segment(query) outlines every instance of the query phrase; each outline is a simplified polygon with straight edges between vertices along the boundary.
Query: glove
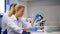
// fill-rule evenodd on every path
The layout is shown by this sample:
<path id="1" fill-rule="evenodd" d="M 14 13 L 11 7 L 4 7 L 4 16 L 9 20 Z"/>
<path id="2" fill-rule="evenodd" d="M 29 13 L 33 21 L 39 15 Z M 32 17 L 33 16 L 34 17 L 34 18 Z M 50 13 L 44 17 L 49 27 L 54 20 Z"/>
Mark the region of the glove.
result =
<path id="1" fill-rule="evenodd" d="M 34 26 L 28 29 L 31 31 L 37 31 L 38 28 Z"/>

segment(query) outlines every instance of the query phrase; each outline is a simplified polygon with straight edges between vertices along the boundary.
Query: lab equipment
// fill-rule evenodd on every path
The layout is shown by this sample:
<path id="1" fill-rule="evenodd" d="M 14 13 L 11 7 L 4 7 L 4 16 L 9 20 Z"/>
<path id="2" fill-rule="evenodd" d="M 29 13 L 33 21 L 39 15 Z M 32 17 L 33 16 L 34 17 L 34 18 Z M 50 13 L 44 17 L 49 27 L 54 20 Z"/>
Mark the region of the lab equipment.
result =
<path id="1" fill-rule="evenodd" d="M 48 33 L 52 33 L 52 29 L 51 28 L 47 28 L 45 31 Z"/>
<path id="2" fill-rule="evenodd" d="M 43 18 L 40 14 L 36 14 L 34 18 L 34 21 L 38 21 L 43 19 Z"/>
<path id="3" fill-rule="evenodd" d="M 34 26 L 37 26 L 38 28 L 38 30 L 36 31 L 42 30 L 43 33 L 44 31 L 44 25 L 46 21 L 44 17 L 43 19 L 43 16 L 39 14 L 36 14 L 34 20 Z"/>

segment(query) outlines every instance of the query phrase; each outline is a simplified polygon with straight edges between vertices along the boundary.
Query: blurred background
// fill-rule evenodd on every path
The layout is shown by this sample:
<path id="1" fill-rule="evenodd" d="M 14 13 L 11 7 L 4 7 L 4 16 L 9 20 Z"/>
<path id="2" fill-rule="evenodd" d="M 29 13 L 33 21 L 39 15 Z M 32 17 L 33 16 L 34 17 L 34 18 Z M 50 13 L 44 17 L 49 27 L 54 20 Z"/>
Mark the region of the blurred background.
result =
<path id="1" fill-rule="evenodd" d="M 45 26 L 49 27 L 50 28 L 54 31 L 60 31 L 60 0 L 0 0 L 0 14 L 2 14 L 3 12 L 3 14 L 9 10 L 10 4 L 14 3 L 21 4 L 25 6 L 25 12 L 24 17 L 28 17 L 29 16 L 33 18 L 35 15 L 36 13 L 37 15 L 37 13 L 42 15 L 46 20 Z M 0 25 L 1 27 L 1 23 L 2 17 L 0 17 Z"/>
<path id="2" fill-rule="evenodd" d="M 34 17 L 34 15 L 38 13 L 42 15 L 42 16 L 46 18 L 46 23 L 45 24 L 46 26 L 50 26 L 53 30 L 60 30 L 60 17 L 59 19 L 60 15 L 59 16 L 60 12 L 60 0 L 10 0 L 10 4 L 14 3 L 21 4 L 25 5 L 25 16 L 24 14 L 25 17 L 29 16 Z"/>

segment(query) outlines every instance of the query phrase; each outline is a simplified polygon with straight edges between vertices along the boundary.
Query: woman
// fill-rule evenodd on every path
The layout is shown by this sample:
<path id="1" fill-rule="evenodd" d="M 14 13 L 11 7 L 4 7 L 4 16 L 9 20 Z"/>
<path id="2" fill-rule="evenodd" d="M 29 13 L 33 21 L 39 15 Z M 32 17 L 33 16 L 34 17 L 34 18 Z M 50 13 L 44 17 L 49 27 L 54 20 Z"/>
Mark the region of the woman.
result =
<path id="1" fill-rule="evenodd" d="M 24 28 L 22 27 L 24 24 L 24 22 L 23 24 L 21 20 L 18 19 L 22 17 L 24 13 L 24 8 L 26 8 L 22 5 L 16 5 L 15 7 L 13 6 L 15 8 L 11 8 L 10 14 L 9 12 L 8 14 L 9 18 L 8 19 L 6 23 L 5 23 L 7 26 L 7 34 L 22 34 L 22 31 L 28 31 L 30 29 L 25 27 Z"/>
<path id="2" fill-rule="evenodd" d="M 7 34 L 6 28 L 7 29 L 7 25 L 5 23 L 7 23 L 8 17 L 12 15 L 13 12 L 14 12 L 13 9 L 17 4 L 14 4 L 14 3 L 10 5 L 10 8 L 9 11 L 4 14 L 3 18 L 2 18 L 2 26 L 1 27 L 2 27 L 2 33 L 1 34 Z M 8 16 L 8 15 L 10 15 Z"/>
<path id="3" fill-rule="evenodd" d="M 23 16 L 24 12 L 24 8 L 26 8 L 22 5 L 16 5 L 14 11 L 16 12 L 12 12 L 14 13 L 10 16 L 8 13 L 8 17 L 9 15 L 10 17 L 7 22 L 7 24 L 6 22 L 8 29 L 7 27 L 7 31 L 8 33 L 6 34 L 22 34 L 23 29 L 24 31 L 28 31 L 28 28 L 22 28 L 23 24 L 21 22 L 20 24 L 19 18 Z"/>

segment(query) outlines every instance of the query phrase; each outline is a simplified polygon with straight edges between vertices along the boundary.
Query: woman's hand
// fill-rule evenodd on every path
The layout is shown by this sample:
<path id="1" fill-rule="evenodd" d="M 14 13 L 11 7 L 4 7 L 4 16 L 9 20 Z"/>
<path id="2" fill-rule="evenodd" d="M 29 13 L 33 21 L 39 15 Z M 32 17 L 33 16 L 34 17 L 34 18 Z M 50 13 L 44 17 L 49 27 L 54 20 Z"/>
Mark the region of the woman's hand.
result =
<path id="1" fill-rule="evenodd" d="M 28 28 L 24 28 L 23 31 L 28 31 L 30 29 Z"/>

